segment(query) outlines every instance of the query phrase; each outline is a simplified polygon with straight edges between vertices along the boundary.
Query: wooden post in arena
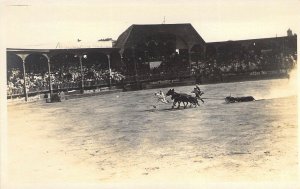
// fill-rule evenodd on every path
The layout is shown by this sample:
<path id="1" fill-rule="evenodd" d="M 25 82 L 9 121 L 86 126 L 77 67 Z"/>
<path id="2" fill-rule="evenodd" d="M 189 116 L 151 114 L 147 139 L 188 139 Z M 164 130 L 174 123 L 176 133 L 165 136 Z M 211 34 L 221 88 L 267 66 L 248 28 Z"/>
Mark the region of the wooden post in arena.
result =
<path id="1" fill-rule="evenodd" d="M 25 99 L 26 103 L 28 100 L 28 93 L 26 85 L 26 72 L 25 65 L 26 61 L 25 60 L 28 55 L 29 54 L 16 54 L 22 59 L 23 65 L 22 63 L 23 67 L 23 78 L 24 82 L 23 86 Z"/>
<path id="2" fill-rule="evenodd" d="M 111 71 L 111 67 L 110 63 L 111 65 L 110 58 L 110 54 L 107 54 L 108 63 L 109 73 L 109 88 L 111 88 L 111 75 L 112 77 Z"/>
<path id="3" fill-rule="evenodd" d="M 84 93 L 84 76 L 83 72 L 82 59 L 83 55 L 78 55 L 80 64 L 81 79 L 81 90 L 80 88 L 81 93 Z"/>
<path id="4" fill-rule="evenodd" d="M 48 68 L 48 72 L 49 78 L 48 77 L 49 81 L 49 85 L 50 99 L 53 94 L 52 84 L 51 79 L 51 69 L 50 58 L 47 54 L 43 54 L 47 59 Z"/>

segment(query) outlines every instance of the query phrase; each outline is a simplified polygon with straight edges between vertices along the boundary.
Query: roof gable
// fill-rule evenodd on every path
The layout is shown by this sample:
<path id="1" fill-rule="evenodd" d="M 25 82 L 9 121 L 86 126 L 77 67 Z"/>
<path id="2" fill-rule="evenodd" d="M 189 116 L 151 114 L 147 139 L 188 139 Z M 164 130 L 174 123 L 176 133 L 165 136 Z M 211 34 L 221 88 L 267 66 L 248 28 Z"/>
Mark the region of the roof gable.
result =
<path id="1" fill-rule="evenodd" d="M 132 25 L 120 35 L 116 42 L 115 47 L 123 49 L 129 48 L 136 45 L 138 43 L 142 41 L 144 41 L 150 36 L 160 34 L 170 34 L 174 35 L 178 38 L 180 38 L 186 42 L 189 47 L 190 48 L 191 48 L 196 44 L 200 44 L 205 45 L 205 42 L 197 32 L 191 24 L 158 24 L 156 25 Z"/>

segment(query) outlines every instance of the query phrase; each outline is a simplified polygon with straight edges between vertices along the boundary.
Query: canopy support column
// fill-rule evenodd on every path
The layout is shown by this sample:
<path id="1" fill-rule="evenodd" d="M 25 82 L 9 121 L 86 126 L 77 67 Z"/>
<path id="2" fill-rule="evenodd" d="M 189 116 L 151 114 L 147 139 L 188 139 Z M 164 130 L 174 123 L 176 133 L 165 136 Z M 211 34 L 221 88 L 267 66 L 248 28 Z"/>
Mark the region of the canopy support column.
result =
<path id="1" fill-rule="evenodd" d="M 81 80 L 81 90 L 80 88 L 81 93 L 84 93 L 84 75 L 83 70 L 82 59 L 83 55 L 78 55 L 79 59 L 80 66 Z"/>
<path id="2" fill-rule="evenodd" d="M 110 54 L 107 54 L 108 63 L 109 73 L 109 84 L 108 82 L 109 88 L 111 88 L 112 80 L 111 82 L 112 77 L 111 70 L 111 65 Z"/>
<path id="3" fill-rule="evenodd" d="M 23 75 L 23 81 L 24 79 L 23 87 L 25 100 L 27 103 L 28 99 L 28 93 L 27 88 L 26 84 L 27 86 L 26 79 L 26 67 L 25 69 L 26 61 L 25 62 L 26 58 L 29 54 L 15 54 L 18 56 L 22 59 Z"/>
<path id="4" fill-rule="evenodd" d="M 49 82 L 49 86 L 50 98 L 53 94 L 53 91 L 51 77 L 51 62 L 50 57 L 46 54 L 42 54 L 47 58 L 48 72 L 49 77 L 48 78 Z"/>

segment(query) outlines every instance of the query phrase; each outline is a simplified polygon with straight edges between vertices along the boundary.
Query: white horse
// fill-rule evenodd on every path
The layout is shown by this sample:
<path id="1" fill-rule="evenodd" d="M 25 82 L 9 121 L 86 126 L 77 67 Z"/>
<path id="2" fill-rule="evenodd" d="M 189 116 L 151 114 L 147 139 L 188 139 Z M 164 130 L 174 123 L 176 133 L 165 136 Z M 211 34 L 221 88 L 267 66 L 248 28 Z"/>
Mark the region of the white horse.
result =
<path id="1" fill-rule="evenodd" d="M 166 99 L 166 98 L 163 92 L 162 91 L 158 91 L 160 92 L 155 93 L 155 95 L 157 98 L 157 102 L 161 102 L 166 104 L 170 102 Z"/>

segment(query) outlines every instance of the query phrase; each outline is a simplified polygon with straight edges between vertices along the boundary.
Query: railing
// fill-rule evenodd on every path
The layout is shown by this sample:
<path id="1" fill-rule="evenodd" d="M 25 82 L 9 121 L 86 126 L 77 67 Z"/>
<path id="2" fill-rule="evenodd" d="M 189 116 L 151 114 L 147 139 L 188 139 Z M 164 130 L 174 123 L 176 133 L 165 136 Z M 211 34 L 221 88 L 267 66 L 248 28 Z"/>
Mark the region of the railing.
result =
<path id="1" fill-rule="evenodd" d="M 80 86 L 80 82 L 66 82 L 68 83 L 53 84 L 52 85 L 52 89 L 55 90 L 65 90 L 79 88 Z"/>
<path id="2" fill-rule="evenodd" d="M 23 87 L 19 87 L 21 88 L 12 88 L 7 90 L 7 96 L 14 96 L 24 94 L 24 90 Z"/>
<path id="3" fill-rule="evenodd" d="M 41 87 L 36 87 L 30 88 L 28 89 L 28 93 L 34 93 L 38 92 L 47 91 L 49 90 L 49 87 L 47 86 L 39 86 Z"/>
<path id="4" fill-rule="evenodd" d="M 90 81 L 84 81 L 84 86 L 86 87 L 99 86 L 108 85 L 109 82 L 108 82 L 104 80 L 92 80 Z"/>
<path id="5" fill-rule="evenodd" d="M 286 70 L 274 70 L 270 71 L 253 71 L 237 72 L 225 72 L 221 73 L 223 77 L 224 76 L 251 76 L 268 75 L 273 75 L 282 74 L 286 74 L 289 72 Z"/>
<path id="6" fill-rule="evenodd" d="M 191 72 L 179 72 L 177 73 L 172 73 L 154 74 L 141 75 L 135 76 L 127 76 L 125 80 L 124 79 L 125 83 L 133 83 L 137 81 L 142 82 L 147 82 L 163 80 L 180 79 L 189 77 L 193 76 L 189 73 Z"/>

